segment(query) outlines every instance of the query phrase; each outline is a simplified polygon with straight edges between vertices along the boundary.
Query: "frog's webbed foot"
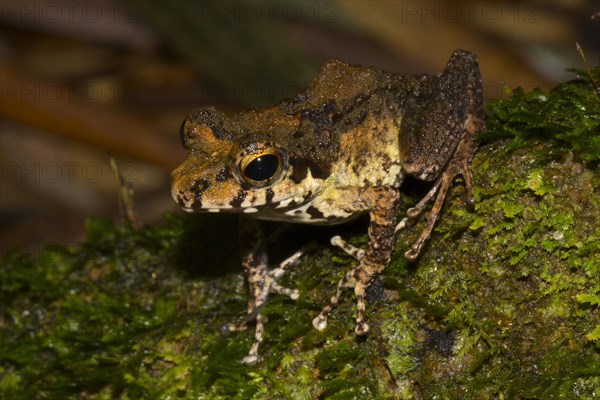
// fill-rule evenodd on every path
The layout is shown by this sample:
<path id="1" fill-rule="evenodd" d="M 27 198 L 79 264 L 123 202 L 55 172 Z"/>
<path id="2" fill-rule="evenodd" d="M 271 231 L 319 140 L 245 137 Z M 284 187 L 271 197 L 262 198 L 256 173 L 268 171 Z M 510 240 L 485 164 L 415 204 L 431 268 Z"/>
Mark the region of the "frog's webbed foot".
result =
<path id="1" fill-rule="evenodd" d="M 354 332 L 358 335 L 365 335 L 369 330 L 368 324 L 364 321 L 365 303 L 365 292 L 375 278 L 382 272 L 389 262 L 394 240 L 394 229 L 396 214 L 396 206 L 399 196 L 397 190 L 387 187 L 371 188 L 369 192 L 364 194 L 365 206 L 369 207 L 371 220 L 368 232 L 369 236 L 369 241 L 365 250 L 359 249 L 344 241 L 338 235 L 332 238 L 331 243 L 340 248 L 352 257 L 357 260 L 357 264 L 338 282 L 336 289 L 329 302 L 313 321 L 313 326 L 320 331 L 326 328 L 328 315 L 338 304 L 343 288 L 353 288 L 357 304 L 356 327 Z"/>
<path id="2" fill-rule="evenodd" d="M 423 245 L 430 235 L 440 214 L 446 195 L 451 184 L 458 175 L 463 175 L 467 193 L 467 203 L 471 205 L 474 203 L 473 186 L 473 180 L 470 162 L 476 148 L 476 144 L 473 139 L 474 134 L 480 130 L 483 123 L 481 120 L 473 122 L 468 119 L 466 125 L 467 132 L 462 138 L 454 155 L 441 175 L 427 194 L 413 207 L 407 210 L 408 217 L 413 218 L 417 217 L 423 210 L 429 201 L 435 196 L 435 200 L 428 218 L 427 223 L 420 236 L 410 249 L 405 254 L 406 258 L 413 260 L 417 258 Z M 403 220 L 399 225 L 405 221 Z"/>

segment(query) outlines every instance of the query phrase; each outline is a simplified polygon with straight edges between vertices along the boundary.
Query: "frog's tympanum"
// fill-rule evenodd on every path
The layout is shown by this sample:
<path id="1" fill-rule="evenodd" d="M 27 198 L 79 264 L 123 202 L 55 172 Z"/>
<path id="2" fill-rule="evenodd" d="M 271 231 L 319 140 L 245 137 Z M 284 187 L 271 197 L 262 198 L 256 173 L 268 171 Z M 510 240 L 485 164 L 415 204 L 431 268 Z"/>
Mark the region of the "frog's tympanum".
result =
<path id="1" fill-rule="evenodd" d="M 476 55 L 459 49 L 451 57 L 442 73 L 435 76 L 420 75 L 412 76 L 394 74 L 332 60 L 326 63 L 310 87 L 296 97 L 270 109 L 249 111 L 229 116 L 211 107 L 194 110 L 183 123 L 180 135 L 189 157 L 173 172 L 172 197 L 187 212 L 232 212 L 257 219 L 314 224 L 339 224 L 365 212 L 370 216 L 366 249 L 358 249 L 336 236 L 330 241 L 356 259 L 356 263 L 339 282 L 329 302 L 312 322 L 319 331 L 326 327 L 328 314 L 338 303 L 343 288 L 353 288 L 357 303 L 355 334 L 364 336 L 370 328 L 364 320 L 365 291 L 389 263 L 397 232 L 406 226 L 408 219 L 419 215 L 431 199 L 435 198 L 426 226 L 418 239 L 404 255 L 411 260 L 416 258 L 438 219 L 447 190 L 457 175 L 463 175 L 467 191 L 467 202 L 474 202 L 470 162 L 476 147 L 473 139 L 484 127 L 481 79 Z M 260 311 L 270 293 L 281 293 L 298 299 L 298 291 L 283 287 L 276 282 L 302 256 L 302 249 L 278 265 L 269 268 L 259 225 L 255 222 L 241 230 L 242 262 L 249 285 L 248 315 L 242 323 L 223 326 L 225 331 L 242 331 L 251 320 L 256 319 L 255 340 L 244 362 L 249 365 L 257 362 L 264 321 Z M 397 223 L 399 187 L 407 173 L 423 181 L 436 181 L 423 199 L 407 212 L 408 217 Z"/>

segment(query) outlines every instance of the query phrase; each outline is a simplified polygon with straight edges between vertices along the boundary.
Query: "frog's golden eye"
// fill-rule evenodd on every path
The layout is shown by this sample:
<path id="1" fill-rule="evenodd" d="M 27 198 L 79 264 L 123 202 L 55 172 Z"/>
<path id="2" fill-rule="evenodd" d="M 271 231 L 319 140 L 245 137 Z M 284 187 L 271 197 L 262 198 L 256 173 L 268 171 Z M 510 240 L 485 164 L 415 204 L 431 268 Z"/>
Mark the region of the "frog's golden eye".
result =
<path id="1" fill-rule="evenodd" d="M 242 179 L 247 183 L 256 187 L 263 187 L 270 184 L 280 177 L 284 167 L 284 156 L 281 150 L 274 147 L 266 147 L 245 156 L 241 161 L 239 166 Z"/>

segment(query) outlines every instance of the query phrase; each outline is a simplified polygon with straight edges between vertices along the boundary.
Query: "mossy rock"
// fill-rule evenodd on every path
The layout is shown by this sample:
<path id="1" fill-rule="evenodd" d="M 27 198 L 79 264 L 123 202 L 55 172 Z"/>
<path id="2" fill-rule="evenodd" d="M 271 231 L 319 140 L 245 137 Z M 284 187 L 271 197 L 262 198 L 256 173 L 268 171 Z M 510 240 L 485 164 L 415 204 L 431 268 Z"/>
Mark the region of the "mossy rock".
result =
<path id="1" fill-rule="evenodd" d="M 8 399 L 53 399 L 302 398 L 361 399 L 365 398 L 526 399 L 592 399 L 600 397 L 600 172 L 600 95 L 597 88 L 599 69 L 547 92 L 516 90 L 509 99 L 488 104 L 487 130 L 473 162 L 477 202 L 473 209 L 465 207 L 465 190 L 459 183 L 453 186 L 436 229 L 417 262 L 408 262 L 402 255 L 419 234 L 423 221 L 400 233 L 391 264 L 369 292 L 367 316 L 372 332 L 364 339 L 353 335 L 354 298 L 347 292 L 323 333 L 313 330 L 311 320 L 330 296 L 336 281 L 352 266 L 352 259 L 326 244 L 326 240 L 284 279 L 284 284 L 298 288 L 302 295 L 297 302 L 275 295 L 263 311 L 269 317 L 261 350 L 262 362 L 251 368 L 240 363 L 252 343 L 253 330 L 222 337 L 218 326 L 243 316 L 246 291 L 238 261 L 235 219 L 223 216 L 167 216 L 162 226 L 135 229 L 100 218 L 88 221 L 86 243 L 74 248 L 51 247 L 38 254 L 8 253 L 1 266 L 0 397 Z M 365 244 L 364 222 L 335 230 L 356 245 Z M 285 237 L 281 254 L 294 248 L 312 228 L 301 228 Z M 401 206 L 406 209 L 419 198 L 406 195 Z M 324 237 L 331 232 L 325 229 L 315 236 Z"/>

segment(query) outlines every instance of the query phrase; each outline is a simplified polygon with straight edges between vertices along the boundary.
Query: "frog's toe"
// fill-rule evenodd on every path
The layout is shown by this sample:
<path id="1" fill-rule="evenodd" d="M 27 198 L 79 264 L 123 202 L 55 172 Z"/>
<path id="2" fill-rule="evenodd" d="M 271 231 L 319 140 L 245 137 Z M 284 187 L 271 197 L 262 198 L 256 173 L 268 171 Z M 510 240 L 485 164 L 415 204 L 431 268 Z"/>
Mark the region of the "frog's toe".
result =
<path id="1" fill-rule="evenodd" d="M 263 290 L 267 293 L 262 295 L 266 301 L 266 299 L 270 293 L 282 294 L 287 296 L 294 300 L 299 298 L 299 290 L 285 287 L 277 283 L 277 282 L 285 273 L 290 267 L 298 264 L 301 256 L 309 249 L 309 244 L 280 263 L 277 267 L 270 270 L 263 279 Z"/>
<path id="2" fill-rule="evenodd" d="M 363 321 L 364 322 L 360 322 L 356 325 L 355 332 L 356 335 L 361 336 L 366 335 L 369 331 L 369 325 Z"/>
<path id="3" fill-rule="evenodd" d="M 414 246 L 409 250 L 404 253 L 406 259 L 411 260 L 411 261 L 416 259 L 418 257 L 420 250 L 421 246 L 420 245 L 418 246 Z"/>
<path id="4" fill-rule="evenodd" d="M 342 289 L 346 288 L 350 288 L 355 286 L 356 282 L 354 275 L 355 275 L 356 268 L 354 268 L 346 273 L 346 275 L 339 281 L 334 294 L 330 299 L 329 303 L 326 305 L 315 319 L 313 319 L 313 325 L 316 329 L 320 331 L 326 328 L 327 322 L 327 317 L 330 312 L 336 307 L 338 303 L 342 293 Z"/>
<path id="5" fill-rule="evenodd" d="M 327 317 L 325 316 L 320 315 L 313 319 L 312 323 L 315 329 L 319 331 L 323 331 L 326 328 L 327 324 Z"/>
<path id="6" fill-rule="evenodd" d="M 268 276 L 275 280 L 275 281 L 282 277 L 289 268 L 298 264 L 302 255 L 306 253 L 306 252 L 310 247 L 310 245 L 307 245 L 293 254 L 289 257 L 281 262 L 278 266 L 269 271 Z"/>
<path id="7" fill-rule="evenodd" d="M 256 327 L 254 340 L 250 350 L 247 356 L 242 359 L 243 363 L 247 365 L 253 365 L 257 363 L 259 359 L 258 352 L 259 345 L 263 341 L 264 323 L 266 319 L 262 314 L 258 314 L 256 318 Z"/>
<path id="8" fill-rule="evenodd" d="M 219 331 L 220 329 L 221 334 L 225 335 L 234 332 L 238 332 L 243 331 L 247 329 L 247 325 L 246 321 L 238 324 L 231 323 L 228 323 L 221 325 Z"/>
<path id="9" fill-rule="evenodd" d="M 345 252 L 356 260 L 360 260 L 365 254 L 365 250 L 357 248 L 343 240 L 339 235 L 331 237 L 330 242 L 331 244 L 340 248 Z"/>
<path id="10" fill-rule="evenodd" d="M 242 361 L 244 365 L 256 365 L 258 361 L 258 356 L 256 355 L 247 355 L 249 356 L 245 356 Z"/>
<path id="11" fill-rule="evenodd" d="M 277 282 L 273 281 L 271 285 L 270 293 L 282 294 L 285 295 L 289 297 L 293 300 L 297 300 L 299 297 L 299 291 L 296 289 L 292 289 L 279 285 Z"/>
<path id="12" fill-rule="evenodd" d="M 411 218 L 407 217 L 405 217 L 397 224 L 395 228 L 394 233 L 397 233 L 402 230 L 406 228 L 410 225 L 413 220 Z"/>

